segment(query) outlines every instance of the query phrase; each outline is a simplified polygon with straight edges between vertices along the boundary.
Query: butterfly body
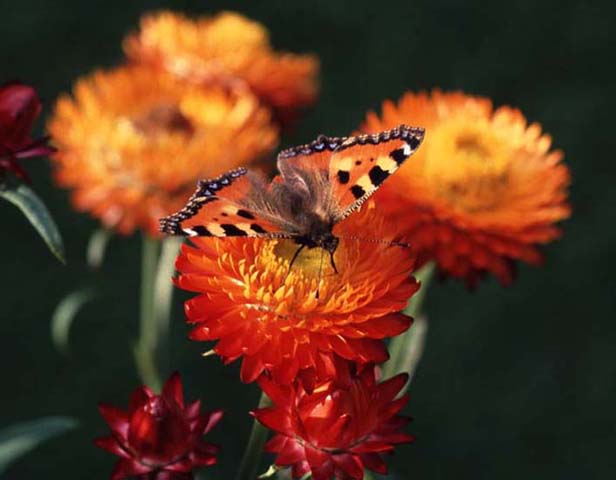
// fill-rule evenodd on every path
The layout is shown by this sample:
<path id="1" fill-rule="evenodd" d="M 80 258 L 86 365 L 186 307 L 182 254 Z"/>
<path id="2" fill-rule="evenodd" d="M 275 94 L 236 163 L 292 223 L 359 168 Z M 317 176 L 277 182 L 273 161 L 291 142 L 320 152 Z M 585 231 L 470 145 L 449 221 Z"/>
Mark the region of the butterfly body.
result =
<path id="1" fill-rule="evenodd" d="M 339 239 L 333 232 L 335 225 L 361 207 L 365 200 L 377 190 L 386 178 L 397 170 L 418 148 L 424 136 L 423 129 L 403 126 L 376 134 L 345 137 L 328 137 L 321 135 L 312 143 L 284 150 L 278 155 L 278 169 L 281 174 L 269 184 L 258 175 L 240 167 L 212 180 L 199 181 L 197 190 L 182 210 L 161 220 L 161 230 L 169 234 L 191 236 L 242 236 L 278 239 L 285 238 L 294 240 L 299 246 L 293 261 L 303 248 L 321 248 L 330 254 L 330 258 L 335 271 L 333 255 L 339 244 Z"/>

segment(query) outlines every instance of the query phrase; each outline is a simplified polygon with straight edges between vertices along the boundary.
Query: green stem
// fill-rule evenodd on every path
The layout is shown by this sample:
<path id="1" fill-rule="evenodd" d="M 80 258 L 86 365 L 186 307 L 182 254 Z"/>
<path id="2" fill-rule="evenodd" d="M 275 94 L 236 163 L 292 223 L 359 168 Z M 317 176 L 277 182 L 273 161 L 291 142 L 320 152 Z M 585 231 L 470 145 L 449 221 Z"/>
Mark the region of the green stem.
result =
<path id="1" fill-rule="evenodd" d="M 162 240 L 162 246 L 154 283 L 154 314 L 156 317 L 158 340 L 157 346 L 158 350 L 157 355 L 159 367 L 163 366 L 163 370 L 167 370 L 170 365 L 170 343 L 168 340 L 170 333 L 170 326 L 171 312 L 174 288 L 172 278 L 175 271 L 175 260 L 182 241 L 182 237 L 170 237 Z M 164 372 L 167 374 L 171 372 Z"/>
<path id="2" fill-rule="evenodd" d="M 243 456 L 238 473 L 235 478 L 238 480 L 253 480 L 257 477 L 262 451 L 269 431 L 255 419 L 252 428 L 246 449 Z M 263 408 L 270 405 L 270 401 L 266 394 L 262 393 L 258 406 L 258 408 Z"/>
<path id="3" fill-rule="evenodd" d="M 405 372 L 412 375 L 419 360 L 423 349 L 427 327 L 427 322 L 424 316 L 420 316 L 423 303 L 432 277 L 434 272 L 434 263 L 428 263 L 418 271 L 415 275 L 421 284 L 419 291 L 412 297 L 404 313 L 415 318 L 415 322 L 409 330 L 402 334 L 392 339 L 389 346 L 390 352 L 390 358 L 385 364 L 383 368 L 383 378 L 387 379 L 397 374 Z"/>
<path id="4" fill-rule="evenodd" d="M 135 359 L 138 372 L 144 384 L 148 386 L 157 392 L 161 389 L 162 383 L 156 360 L 156 356 L 159 338 L 159 330 L 155 308 L 155 290 L 157 267 L 160 251 L 160 241 L 144 236 L 142 247 L 141 291 L 140 314 L 140 335 L 134 350 Z"/>

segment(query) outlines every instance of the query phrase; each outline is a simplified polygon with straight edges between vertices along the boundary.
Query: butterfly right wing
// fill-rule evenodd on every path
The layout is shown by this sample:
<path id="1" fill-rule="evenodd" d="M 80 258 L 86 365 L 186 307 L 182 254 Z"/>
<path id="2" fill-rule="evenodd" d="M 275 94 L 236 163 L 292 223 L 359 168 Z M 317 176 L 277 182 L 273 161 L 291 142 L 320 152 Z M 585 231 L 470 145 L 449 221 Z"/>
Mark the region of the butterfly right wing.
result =
<path id="1" fill-rule="evenodd" d="M 250 174 L 245 168 L 238 168 L 230 171 L 214 179 L 199 181 L 197 189 L 183 209 L 160 220 L 160 231 L 171 235 L 224 237 L 229 236 L 241 236 L 271 238 L 292 238 L 292 234 L 285 230 L 284 222 L 277 218 L 275 214 L 267 208 L 267 199 L 262 198 L 268 188 L 260 177 Z M 257 198 L 262 200 L 255 202 Z"/>

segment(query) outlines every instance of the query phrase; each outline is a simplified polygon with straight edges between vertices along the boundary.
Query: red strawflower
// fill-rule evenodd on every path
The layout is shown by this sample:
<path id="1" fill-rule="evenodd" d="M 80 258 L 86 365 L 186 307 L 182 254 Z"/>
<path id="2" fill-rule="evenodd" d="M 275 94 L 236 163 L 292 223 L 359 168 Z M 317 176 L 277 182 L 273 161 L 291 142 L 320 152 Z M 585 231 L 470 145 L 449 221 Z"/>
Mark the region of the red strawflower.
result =
<path id="1" fill-rule="evenodd" d="M 30 135 L 33 123 L 41 111 L 41 102 L 33 87 L 17 83 L 11 83 L 0 87 L 0 176 L 6 171 L 11 171 L 22 180 L 29 180 L 28 175 L 18 162 L 19 159 L 48 154 L 55 150 L 46 144 L 47 138 L 45 137 L 34 141 Z"/>
<path id="2" fill-rule="evenodd" d="M 200 414 L 200 400 L 184 405 L 181 380 L 179 374 L 174 373 L 165 384 L 161 395 L 155 395 L 149 388 L 142 386 L 134 391 L 130 400 L 128 413 L 112 406 L 101 404 L 99 410 L 112 431 L 112 435 L 99 438 L 94 443 L 99 447 L 123 458 L 116 464 L 111 476 L 112 480 L 136 477 L 145 480 L 187 480 L 193 478 L 192 470 L 197 467 L 211 466 L 216 463 L 216 455 L 220 448 L 201 439 L 202 435 L 207 434 L 222 416 L 222 412 L 218 410 Z"/>
<path id="3" fill-rule="evenodd" d="M 374 368 L 370 366 L 355 376 L 348 387 L 341 387 L 333 381 L 318 384 L 312 393 L 306 393 L 300 381 L 288 386 L 277 385 L 264 376 L 259 379 L 260 386 L 273 402 L 273 407 L 259 409 L 252 413 L 262 424 L 275 431 L 276 435 L 265 446 L 266 451 L 277 454 L 275 463 L 280 466 L 292 466 L 292 478 L 300 478 L 311 471 L 313 480 L 330 480 L 334 475 L 337 480 L 363 480 L 365 468 L 385 475 L 388 468 L 381 457 L 382 453 L 392 453 L 395 445 L 412 442 L 414 437 L 400 431 L 411 419 L 397 414 L 408 401 L 408 395 L 394 398 L 409 379 L 406 374 L 400 374 L 380 384 L 376 382 Z"/>

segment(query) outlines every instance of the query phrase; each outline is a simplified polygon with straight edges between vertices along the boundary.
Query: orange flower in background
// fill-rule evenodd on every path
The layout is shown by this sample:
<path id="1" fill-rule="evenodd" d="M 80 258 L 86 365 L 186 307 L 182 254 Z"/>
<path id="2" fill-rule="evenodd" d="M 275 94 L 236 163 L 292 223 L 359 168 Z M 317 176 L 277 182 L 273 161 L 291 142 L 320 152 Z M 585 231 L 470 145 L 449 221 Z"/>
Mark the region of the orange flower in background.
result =
<path id="1" fill-rule="evenodd" d="M 361 129 L 365 132 L 376 132 L 404 122 L 411 122 L 426 128 L 426 140 L 412 161 L 404 165 L 376 195 L 380 207 L 403 228 L 407 239 L 418 252 L 420 264 L 435 259 L 442 274 L 463 278 L 473 287 L 486 272 L 494 273 L 503 284 L 509 284 L 513 278 L 514 260 L 521 260 L 534 265 L 542 263 L 542 255 L 537 247 L 560 237 L 560 231 L 555 223 L 569 217 L 570 208 L 567 202 L 567 189 L 570 182 L 569 170 L 562 162 L 562 151 L 550 150 L 551 138 L 542 132 L 538 124 L 529 124 L 519 110 L 508 107 L 494 109 L 489 99 L 462 94 L 434 91 L 431 95 L 406 93 L 397 104 L 385 101 L 381 117 L 371 111 Z"/>
<path id="2" fill-rule="evenodd" d="M 88 211 L 106 226 L 126 235 L 139 228 L 152 235 L 158 235 L 158 219 L 180 208 L 191 193 L 198 179 L 211 177 L 236 166 L 248 164 L 271 152 L 277 143 L 278 135 L 267 110 L 249 93 L 231 93 L 220 87 L 198 88 L 181 82 L 167 74 L 139 67 L 121 67 L 110 71 L 99 71 L 78 81 L 74 88 L 74 97 L 64 96 L 58 100 L 54 115 L 48 126 L 60 151 L 54 157 L 58 184 L 73 189 L 72 200 L 77 210 Z"/>
<path id="3" fill-rule="evenodd" d="M 252 382 L 266 369 L 277 382 L 288 383 L 300 373 L 307 386 L 316 379 L 339 373 L 340 357 L 359 363 L 382 362 L 389 357 L 381 339 L 399 334 L 409 327 L 411 319 L 400 312 L 419 285 L 409 275 L 413 268 L 414 258 L 410 249 L 385 243 L 365 243 L 347 238 L 373 236 L 387 241 L 399 237 L 398 230 L 384 223 L 371 202 L 359 211 L 335 226 L 333 233 L 341 239 L 335 254 L 335 262 L 339 273 L 335 274 L 328 260 L 328 253 L 319 248 L 302 251 L 290 270 L 289 263 L 298 247 L 293 241 L 237 238 L 216 239 L 192 237 L 193 246 L 184 245 L 176 263 L 179 274 L 177 286 L 201 294 L 185 303 L 188 322 L 194 325 L 190 338 L 203 341 L 218 340 L 214 350 L 226 363 L 242 357 L 241 379 L 246 382 Z"/>
<path id="4" fill-rule="evenodd" d="M 414 437 L 400 431 L 411 419 L 397 414 L 408 401 L 408 395 L 395 398 L 408 380 L 408 375 L 401 374 L 379 384 L 375 380 L 374 368 L 370 367 L 354 377 L 349 386 L 343 389 L 331 381 L 318 384 L 313 392 L 306 392 L 299 383 L 287 386 L 279 386 L 262 377 L 258 382 L 272 402 L 273 407 L 256 410 L 253 414 L 263 424 L 277 433 L 266 445 L 266 451 L 276 454 L 276 465 L 292 467 L 292 477 L 297 480 L 310 472 L 314 480 L 362 480 L 366 468 L 382 474 L 387 474 L 387 467 L 381 456 L 393 452 L 395 445 L 412 442 Z"/>
<path id="5" fill-rule="evenodd" d="M 127 37 L 124 44 L 126 54 L 132 61 L 161 68 L 184 79 L 203 84 L 221 83 L 233 88 L 248 87 L 265 103 L 273 107 L 278 118 L 284 120 L 294 116 L 296 109 L 313 104 L 317 97 L 319 63 L 316 57 L 309 55 L 298 55 L 272 50 L 267 31 L 262 25 L 234 12 L 222 12 L 215 16 L 193 20 L 181 14 L 166 11 L 143 16 L 140 31 Z"/>

